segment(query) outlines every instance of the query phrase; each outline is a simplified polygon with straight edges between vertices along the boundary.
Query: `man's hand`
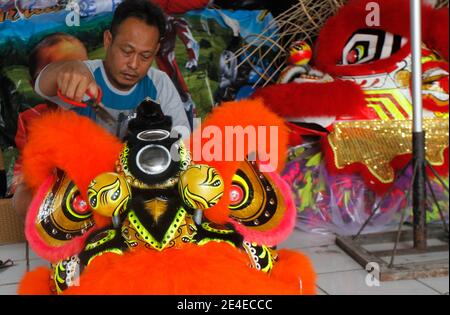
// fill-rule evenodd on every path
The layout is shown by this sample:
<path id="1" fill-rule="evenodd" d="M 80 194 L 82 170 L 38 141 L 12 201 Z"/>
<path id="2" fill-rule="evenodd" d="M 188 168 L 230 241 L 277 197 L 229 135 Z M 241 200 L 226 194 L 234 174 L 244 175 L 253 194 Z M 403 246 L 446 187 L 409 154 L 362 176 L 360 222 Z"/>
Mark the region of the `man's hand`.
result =
<path id="1" fill-rule="evenodd" d="M 76 101 L 81 102 L 85 93 L 89 90 L 93 96 L 97 97 L 97 86 L 93 77 L 91 73 L 87 67 L 83 62 L 79 61 L 73 61 L 65 64 L 59 72 L 56 80 L 58 88 L 63 96 Z"/>
<path id="2" fill-rule="evenodd" d="M 95 97 L 97 96 L 98 90 L 97 84 L 87 66 L 81 61 L 65 61 L 50 64 L 47 68 L 44 69 L 40 77 L 39 81 L 41 92 L 48 96 L 56 96 L 58 89 L 64 97 L 71 99 L 77 102 L 81 102 L 84 96 L 88 91 Z"/>

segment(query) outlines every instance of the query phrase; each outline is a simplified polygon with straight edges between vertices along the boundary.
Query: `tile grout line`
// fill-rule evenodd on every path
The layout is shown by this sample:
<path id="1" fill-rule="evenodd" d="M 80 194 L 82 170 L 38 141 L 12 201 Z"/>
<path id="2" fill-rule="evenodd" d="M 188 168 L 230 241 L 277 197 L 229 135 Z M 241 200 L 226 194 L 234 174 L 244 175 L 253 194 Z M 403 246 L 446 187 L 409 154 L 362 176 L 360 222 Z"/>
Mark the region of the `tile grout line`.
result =
<path id="1" fill-rule="evenodd" d="M 331 295 L 329 293 L 318 285 L 316 283 L 316 287 L 322 291 L 327 295 Z"/>
<path id="2" fill-rule="evenodd" d="M 297 250 L 308 249 L 318 247 L 326 247 L 336 245 L 335 243 L 331 243 L 333 244 L 328 244 L 316 245 L 301 247 L 302 248 L 294 247 L 296 248 L 292 247 L 280 247 L 280 249 L 284 249 Z"/>
<path id="3" fill-rule="evenodd" d="M 13 262 L 15 264 L 10 267 L 16 266 L 23 263 L 26 263 L 26 259 L 11 259 Z M 49 264 L 50 266 L 50 262 L 47 261 L 40 258 L 34 258 L 29 260 L 30 263 L 38 261 L 41 261 Z"/>
<path id="4" fill-rule="evenodd" d="M 29 260 L 30 262 L 34 261 L 39 260 L 47 262 L 48 261 L 44 259 L 39 257 L 35 257 L 37 258 L 30 258 Z M 13 261 L 18 262 L 25 262 L 27 261 L 25 257 L 24 259 L 12 259 Z"/>
<path id="5" fill-rule="evenodd" d="M 319 276 L 320 275 L 325 275 L 335 273 L 339 273 L 355 271 L 367 271 L 361 267 L 362 268 L 354 269 L 333 271 L 328 271 L 319 273 L 315 273 Z"/>
<path id="6" fill-rule="evenodd" d="M 421 281 L 422 280 L 417 279 L 413 279 L 415 280 L 429 288 L 433 290 L 441 295 L 443 295 L 446 293 L 443 293 L 436 289 L 426 283 Z"/>
<path id="7" fill-rule="evenodd" d="M 12 283 L 0 283 L 0 287 L 10 285 L 17 285 L 20 283 L 18 282 L 14 282 Z"/>

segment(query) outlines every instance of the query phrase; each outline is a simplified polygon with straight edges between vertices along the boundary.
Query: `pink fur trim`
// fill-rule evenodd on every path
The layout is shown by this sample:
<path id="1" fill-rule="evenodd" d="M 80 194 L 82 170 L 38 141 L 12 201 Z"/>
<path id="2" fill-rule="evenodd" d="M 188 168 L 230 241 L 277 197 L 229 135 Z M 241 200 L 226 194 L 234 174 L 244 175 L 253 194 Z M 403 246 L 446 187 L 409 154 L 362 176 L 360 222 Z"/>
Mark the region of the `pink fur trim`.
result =
<path id="1" fill-rule="evenodd" d="M 37 192 L 33 198 L 26 217 L 25 226 L 25 234 L 28 241 L 33 250 L 42 258 L 54 263 L 71 256 L 80 252 L 84 246 L 85 239 L 96 229 L 92 228 L 82 236 L 76 237 L 65 245 L 61 246 L 51 246 L 44 241 L 39 234 L 35 226 L 35 222 L 41 205 L 46 193 L 54 183 L 55 179 L 55 175 L 49 175 L 45 181 L 41 185 Z"/>
<path id="2" fill-rule="evenodd" d="M 279 188 L 284 199 L 286 207 L 286 212 L 279 225 L 271 230 L 262 232 L 263 231 L 256 231 L 246 227 L 232 219 L 229 221 L 236 229 L 239 233 L 243 235 L 245 240 L 251 242 L 256 242 L 257 244 L 269 246 L 274 246 L 285 240 L 291 233 L 294 227 L 296 218 L 296 208 L 292 196 L 290 187 L 277 173 L 271 172 L 273 173 L 266 173 L 273 181 L 275 185 Z"/>

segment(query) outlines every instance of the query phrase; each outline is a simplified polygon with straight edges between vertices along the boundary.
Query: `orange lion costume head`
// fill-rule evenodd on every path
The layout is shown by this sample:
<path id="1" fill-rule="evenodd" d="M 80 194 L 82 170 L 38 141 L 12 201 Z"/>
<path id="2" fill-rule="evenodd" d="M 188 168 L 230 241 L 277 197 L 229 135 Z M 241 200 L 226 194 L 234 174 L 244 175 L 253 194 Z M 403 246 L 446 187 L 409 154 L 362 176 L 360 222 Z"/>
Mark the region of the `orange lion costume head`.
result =
<path id="1" fill-rule="evenodd" d="M 36 192 L 26 220 L 26 237 L 37 254 L 51 262 L 53 268 L 40 268 L 26 274 L 19 287 L 19 294 L 315 294 L 315 274 L 308 258 L 300 253 L 289 250 L 276 250 L 275 246 L 287 237 L 294 227 L 295 210 L 289 188 L 278 174 L 284 163 L 288 132 L 283 120 L 267 109 L 260 100 L 225 103 L 210 114 L 199 129 L 194 132 L 186 145 L 177 137 L 169 136 L 168 118 L 153 108 L 166 123 L 149 125 L 138 121 L 130 122 L 130 132 L 124 144 L 87 119 L 65 111 L 51 113 L 34 122 L 30 129 L 30 138 L 23 155 L 25 179 Z M 237 158 L 237 141 L 242 141 L 243 157 Z M 174 153 L 178 160 L 168 158 L 167 152 Z M 266 146 L 252 146 L 255 139 Z M 230 142 L 235 151 L 229 159 Z M 144 104 L 150 108 L 156 104 Z"/>

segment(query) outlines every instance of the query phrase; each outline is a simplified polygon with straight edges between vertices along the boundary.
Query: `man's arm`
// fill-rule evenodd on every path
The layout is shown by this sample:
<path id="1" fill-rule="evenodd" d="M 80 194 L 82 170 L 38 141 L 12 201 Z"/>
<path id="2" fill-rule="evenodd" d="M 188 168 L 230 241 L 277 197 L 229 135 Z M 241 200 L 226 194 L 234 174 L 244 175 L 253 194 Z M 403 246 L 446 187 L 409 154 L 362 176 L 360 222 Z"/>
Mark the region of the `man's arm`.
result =
<path id="1" fill-rule="evenodd" d="M 66 61 L 51 63 L 40 72 L 35 84 L 35 91 L 42 96 L 46 98 L 56 96 L 59 89 L 62 95 L 70 99 L 80 102 L 88 90 L 95 96 L 97 95 L 97 86 L 93 77 L 88 67 L 83 61 L 74 60 L 72 61 Z"/>

